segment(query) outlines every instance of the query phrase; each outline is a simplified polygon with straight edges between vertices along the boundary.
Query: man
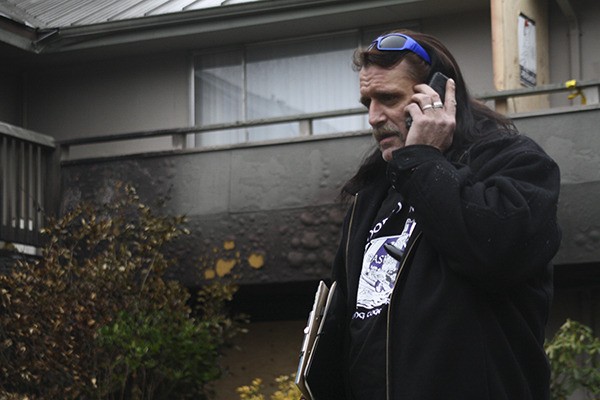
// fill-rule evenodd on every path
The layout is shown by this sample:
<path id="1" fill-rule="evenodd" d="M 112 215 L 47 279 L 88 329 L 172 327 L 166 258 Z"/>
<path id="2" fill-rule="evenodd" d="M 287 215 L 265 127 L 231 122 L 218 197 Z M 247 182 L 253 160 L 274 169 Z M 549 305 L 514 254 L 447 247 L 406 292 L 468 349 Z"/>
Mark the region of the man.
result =
<path id="1" fill-rule="evenodd" d="M 355 65 L 359 70 L 361 102 L 367 107 L 377 148 L 343 189 L 354 197 L 334 264 L 333 278 L 337 283 L 338 302 L 344 303 L 330 314 L 338 316 L 341 348 L 336 370 L 345 384 L 333 397 L 357 400 L 522 399 L 540 400 L 549 398 L 549 366 L 543 349 L 544 331 L 552 295 L 552 271 L 550 262 L 561 243 L 556 217 L 560 178 L 558 166 L 531 140 L 519 134 L 510 121 L 470 97 L 457 64 L 450 52 L 435 38 L 418 32 L 398 31 L 377 38 L 368 49 L 356 52 Z M 436 70 L 449 77 L 443 99 L 426 83 Z"/>

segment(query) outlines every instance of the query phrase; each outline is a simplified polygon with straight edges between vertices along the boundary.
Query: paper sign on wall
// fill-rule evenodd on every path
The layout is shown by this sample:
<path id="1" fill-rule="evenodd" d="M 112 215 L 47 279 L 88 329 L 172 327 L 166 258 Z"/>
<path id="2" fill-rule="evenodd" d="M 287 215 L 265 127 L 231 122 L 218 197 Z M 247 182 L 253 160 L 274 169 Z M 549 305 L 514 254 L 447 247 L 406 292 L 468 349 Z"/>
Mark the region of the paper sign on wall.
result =
<path id="1" fill-rule="evenodd" d="M 520 13 L 518 24 L 518 38 L 519 54 L 520 76 L 520 81 L 523 86 L 531 87 L 535 87 L 537 83 L 537 61 L 535 22 L 531 19 Z"/>

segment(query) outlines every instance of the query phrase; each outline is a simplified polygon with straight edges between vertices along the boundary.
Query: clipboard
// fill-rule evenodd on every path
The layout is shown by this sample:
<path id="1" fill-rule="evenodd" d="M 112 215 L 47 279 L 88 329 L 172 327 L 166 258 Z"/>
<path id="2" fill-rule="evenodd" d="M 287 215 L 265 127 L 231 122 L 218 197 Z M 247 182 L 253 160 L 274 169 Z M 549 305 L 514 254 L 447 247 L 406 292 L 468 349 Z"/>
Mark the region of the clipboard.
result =
<path id="1" fill-rule="evenodd" d="M 297 373 L 296 372 L 295 383 L 306 400 L 316 400 L 307 377 L 310 371 L 319 342 L 319 338 L 323 332 L 325 316 L 327 315 L 336 286 L 334 281 L 330 289 L 323 281 L 320 281 L 316 292 L 312 310 L 309 314 L 307 324 L 304 330 L 304 337 L 301 349 Z"/>

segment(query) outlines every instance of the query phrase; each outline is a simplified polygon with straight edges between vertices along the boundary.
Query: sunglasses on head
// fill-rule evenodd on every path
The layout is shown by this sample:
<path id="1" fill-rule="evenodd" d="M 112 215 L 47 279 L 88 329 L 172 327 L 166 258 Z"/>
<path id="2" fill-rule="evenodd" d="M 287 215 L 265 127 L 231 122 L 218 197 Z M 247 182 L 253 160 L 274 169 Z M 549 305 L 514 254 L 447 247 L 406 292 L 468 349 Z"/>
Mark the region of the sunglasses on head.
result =
<path id="1" fill-rule="evenodd" d="M 416 54 L 429 64 L 431 64 L 431 61 L 430 57 L 423 47 L 410 37 L 406 35 L 398 33 L 391 33 L 389 34 L 383 35 L 374 40 L 369 47 L 368 50 L 372 50 L 374 48 L 381 51 L 400 51 L 407 50 Z"/>

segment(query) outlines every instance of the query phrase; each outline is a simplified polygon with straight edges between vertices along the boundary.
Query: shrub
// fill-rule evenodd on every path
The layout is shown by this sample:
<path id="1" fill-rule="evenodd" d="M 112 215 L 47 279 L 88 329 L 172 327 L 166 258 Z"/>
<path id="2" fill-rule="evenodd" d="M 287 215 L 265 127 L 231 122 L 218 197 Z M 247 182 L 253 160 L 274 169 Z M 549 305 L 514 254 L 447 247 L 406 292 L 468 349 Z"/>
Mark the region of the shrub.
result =
<path id="1" fill-rule="evenodd" d="M 104 205 L 80 204 L 60 219 L 50 221 L 45 232 L 48 242 L 38 260 L 17 263 L 10 274 L 0 275 L 0 398 L 20 395 L 24 398 L 99 399 L 127 398 L 131 399 L 172 398 L 209 398 L 208 383 L 218 377 L 217 359 L 219 350 L 236 331 L 235 323 L 221 312 L 222 304 L 236 289 L 216 283 L 204 289 L 200 296 L 205 302 L 202 317 L 195 318 L 189 305 L 190 294 L 180 283 L 166 279 L 165 274 L 175 260 L 165 256 L 165 248 L 186 232 L 183 217 L 167 217 L 156 214 L 140 200 L 132 188 L 119 186 L 114 200 Z"/>
<path id="2" fill-rule="evenodd" d="M 600 339 L 594 336 L 590 328 L 580 323 L 567 319 L 552 339 L 545 345 L 551 366 L 551 386 L 552 400 L 564 400 L 578 390 L 589 399 L 600 399 Z"/>
<path id="3" fill-rule="evenodd" d="M 298 400 L 301 398 L 301 394 L 294 382 L 294 374 L 290 375 L 284 375 L 280 376 L 275 379 L 277 390 L 270 396 L 270 400 Z M 237 392 L 240 396 L 240 400 L 266 400 L 265 396 L 262 392 L 263 389 L 262 380 L 258 378 L 252 381 L 250 385 L 238 387 Z"/>

